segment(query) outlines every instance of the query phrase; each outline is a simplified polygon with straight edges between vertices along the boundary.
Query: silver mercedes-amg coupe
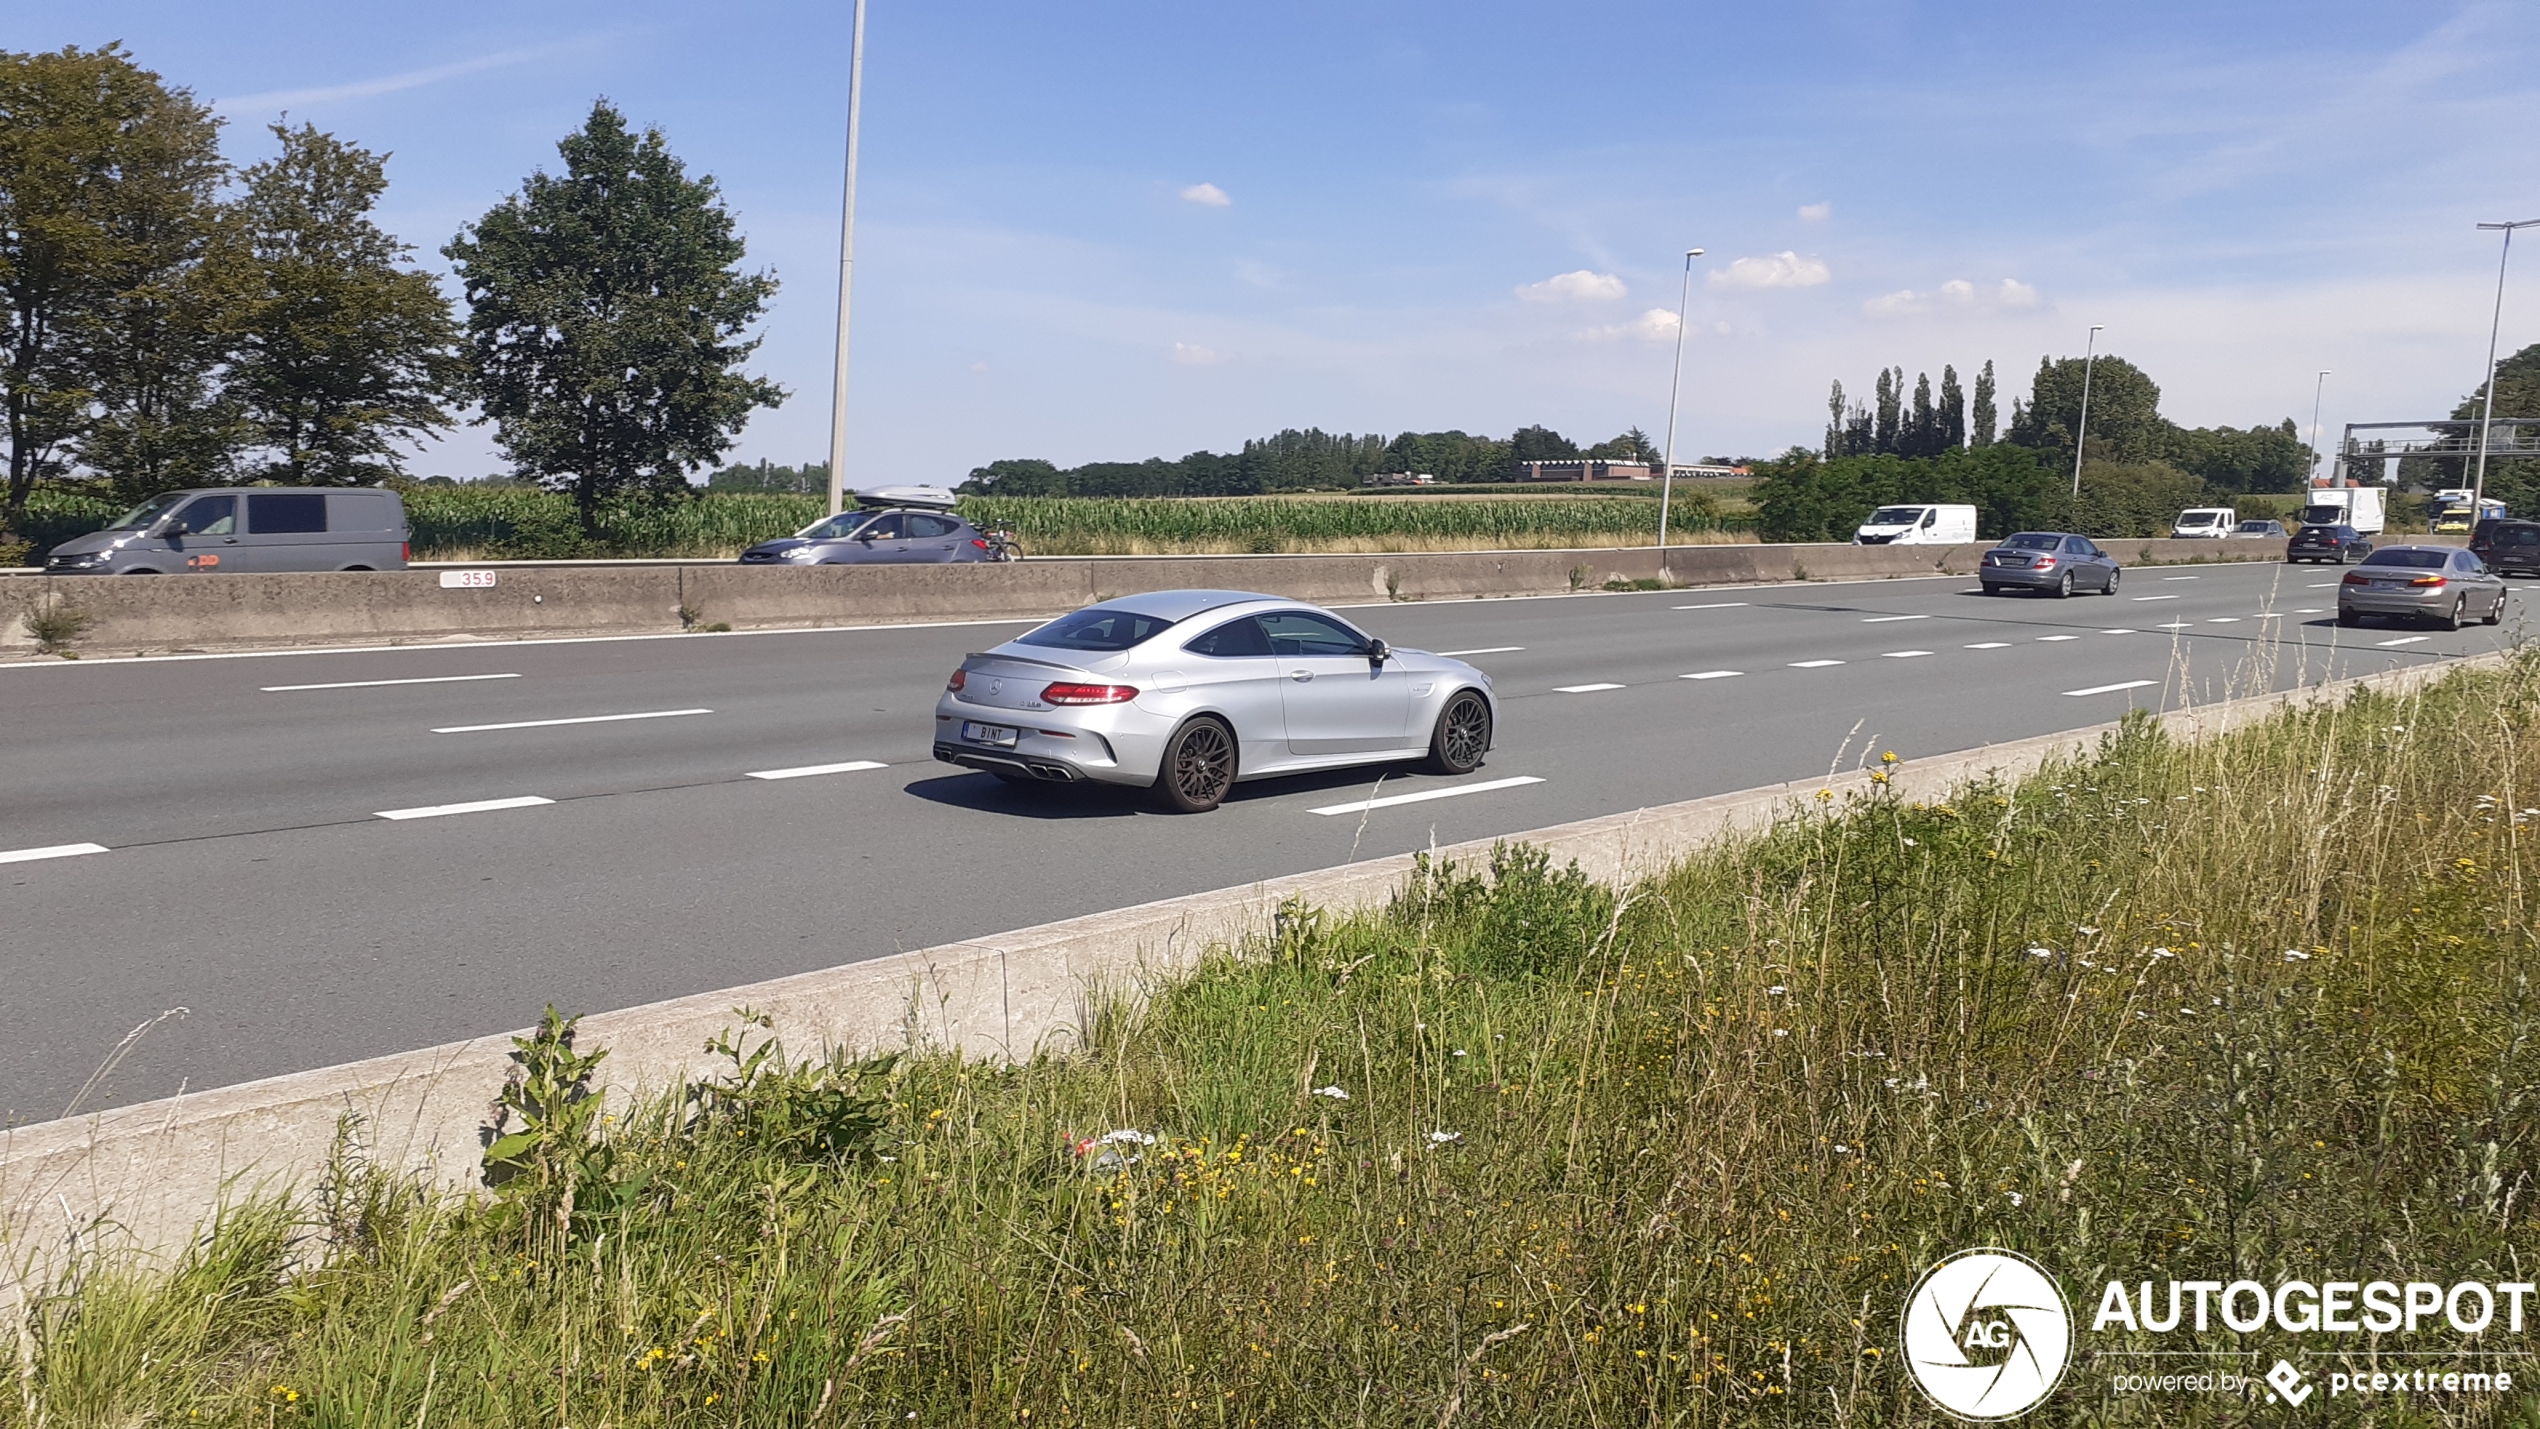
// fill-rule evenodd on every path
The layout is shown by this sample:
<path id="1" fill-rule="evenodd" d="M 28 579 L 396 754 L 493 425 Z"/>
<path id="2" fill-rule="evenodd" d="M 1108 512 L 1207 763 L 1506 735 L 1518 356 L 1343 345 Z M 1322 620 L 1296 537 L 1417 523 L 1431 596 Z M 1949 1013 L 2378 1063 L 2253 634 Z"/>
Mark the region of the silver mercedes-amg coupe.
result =
<path id="1" fill-rule="evenodd" d="M 1216 807 L 1236 781 L 1353 765 L 1422 759 L 1433 772 L 1461 775 L 1479 766 L 1493 739 L 1496 710 L 1487 674 L 1463 662 L 1419 651 L 1395 649 L 1330 612 L 1290 600 L 1248 592 L 1185 589 L 1124 597 L 1075 611 L 987 652 L 970 655 L 952 675 L 935 711 L 934 758 L 1017 782 L 1093 782 L 1151 788 L 1166 809 L 1197 813 Z"/>

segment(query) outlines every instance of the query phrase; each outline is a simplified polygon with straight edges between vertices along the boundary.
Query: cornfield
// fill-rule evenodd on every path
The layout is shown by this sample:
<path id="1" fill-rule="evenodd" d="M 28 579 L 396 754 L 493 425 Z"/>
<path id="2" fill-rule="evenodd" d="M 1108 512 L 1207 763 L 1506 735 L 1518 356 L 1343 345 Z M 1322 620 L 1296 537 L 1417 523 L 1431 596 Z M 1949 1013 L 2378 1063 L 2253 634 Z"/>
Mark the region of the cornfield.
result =
<path id="1" fill-rule="evenodd" d="M 1285 498 L 1230 500 L 1053 498 L 975 498 L 962 501 L 960 513 L 981 526 L 1011 530 L 1032 555 L 1082 555 L 1555 548 L 1645 543 L 1655 538 L 1657 507 L 1645 497 L 1579 495 L 1439 499 Z M 625 502 L 602 509 L 598 540 L 585 536 L 568 497 L 532 489 L 419 487 L 404 491 L 415 559 L 729 558 L 753 543 L 790 534 L 822 518 L 827 507 L 817 496 L 718 494 L 671 502 Z M 114 520 L 124 503 L 57 489 L 35 497 L 23 532 L 41 551 Z M 1679 492 L 1670 512 L 1671 540 L 1726 540 L 1752 523 L 1723 516 L 1708 492 Z"/>

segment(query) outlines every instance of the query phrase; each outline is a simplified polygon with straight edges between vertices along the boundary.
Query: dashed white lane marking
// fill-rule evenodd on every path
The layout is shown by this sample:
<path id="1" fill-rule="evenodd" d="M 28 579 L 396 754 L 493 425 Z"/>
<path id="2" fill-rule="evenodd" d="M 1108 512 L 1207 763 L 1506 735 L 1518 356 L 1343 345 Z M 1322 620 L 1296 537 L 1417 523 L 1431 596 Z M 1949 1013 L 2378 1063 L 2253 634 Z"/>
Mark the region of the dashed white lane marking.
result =
<path id="1" fill-rule="evenodd" d="M 1714 670 L 1685 674 L 1678 678 L 1698 681 L 1737 677 L 1741 676 L 1743 672 L 1728 670 Z"/>
<path id="2" fill-rule="evenodd" d="M 1881 658 L 1911 658 L 1927 656 L 1936 653 L 1928 650 L 1901 650 L 1903 651 L 1884 652 Z"/>
<path id="3" fill-rule="evenodd" d="M 2176 600 L 2182 598 L 2178 593 L 2131 597 L 2134 601 L 2142 602 Z"/>
<path id="4" fill-rule="evenodd" d="M 2209 618 L 2206 623 L 2238 623 L 2241 617 L 2216 617 L 2214 618 Z"/>
<path id="5" fill-rule="evenodd" d="M 2299 608 L 2292 613 L 2301 615 L 2327 613 L 2326 608 Z"/>
<path id="6" fill-rule="evenodd" d="M 1706 610 L 1742 607 L 1747 606 L 1748 602 L 1739 601 L 1702 604 L 1685 605 L 1672 607 L 1676 610 Z"/>
<path id="7" fill-rule="evenodd" d="M 2194 623 L 2193 621 L 2177 621 L 2165 623 L 2155 627 L 2160 629 L 2177 630 L 2191 628 Z"/>
<path id="8" fill-rule="evenodd" d="M 498 680 L 521 678 L 519 673 L 486 673 L 445 676 L 320 683 L 261 687 L 260 692 L 287 692 Z"/>
<path id="9" fill-rule="evenodd" d="M 1521 776 L 1510 778 L 1389 796 L 1309 809 L 1309 813 L 1325 816 L 1362 812 L 1376 809 L 1542 783 L 1544 779 L 1534 776 Z"/>
<path id="10" fill-rule="evenodd" d="M 1791 663 L 1790 668 L 1811 669 L 1823 668 L 1842 665 L 1845 661 L 1832 659 L 1820 659 Z"/>
<path id="11" fill-rule="evenodd" d="M 763 780 L 780 780 L 886 768 L 884 761 L 858 760 L 837 763 L 762 771 L 747 771 L 744 777 Z"/>
<path id="12" fill-rule="evenodd" d="M 93 843 L 76 843 L 62 845 L 0 851 L 0 864 L 34 861 L 108 852 L 107 847 Z"/>
<path id="13" fill-rule="evenodd" d="M 2135 630 L 2130 628 L 2108 628 L 2098 632 L 2104 635 L 2122 635 L 2139 633 Z"/>
<path id="14" fill-rule="evenodd" d="M 384 819 L 398 821 L 540 806 L 554 803 L 554 799 L 538 796 L 520 796 L 508 798 L 466 802 L 383 811 L 378 811 L 375 816 Z"/>
<path id="15" fill-rule="evenodd" d="M 2042 643 L 2049 643 L 2076 640 L 2080 636 L 2069 634 L 2056 634 L 2037 638 Z"/>
<path id="16" fill-rule="evenodd" d="M 1455 657 L 1503 653 L 1521 652 L 1526 647 L 1509 646 L 1460 650 L 1435 652 L 1442 657 Z"/>
<path id="17" fill-rule="evenodd" d="M 2200 579 L 2200 576 L 2190 575 L 2182 575 L 2161 578 L 2165 581 L 2183 581 Z"/>
<path id="18" fill-rule="evenodd" d="M 1984 650 L 2008 648 L 2010 642 L 1994 641 L 1969 644 L 1963 648 L 1975 650 Z"/>
<path id="19" fill-rule="evenodd" d="M 2315 589 L 2327 589 L 2334 588 L 2341 582 L 2312 583 L 2306 588 Z"/>
<path id="20" fill-rule="evenodd" d="M 496 723 L 434 728 L 430 732 L 440 734 L 493 731 L 654 719 L 711 714 L 714 710 L 703 708 L 686 709 Z"/>
<path id="21" fill-rule="evenodd" d="M 2090 696 L 2156 685 L 2158 681 L 2147 679 L 2135 680 L 2090 687 L 2063 692 L 2068 696 L 2077 697 Z"/>
<path id="22" fill-rule="evenodd" d="M 2376 646 L 2389 647 L 2407 645 L 2422 642 L 2431 638 L 2424 635 L 2414 635 L 2375 642 Z"/>
<path id="23" fill-rule="evenodd" d="M 1556 687 L 1554 692 L 1573 694 L 1599 692 L 1625 688 L 1622 683 L 1600 682 L 1564 687 Z"/>
<path id="24" fill-rule="evenodd" d="M 2281 612 L 2266 611 L 2257 613 L 2253 618 L 2262 620 L 2283 618 Z"/>
<path id="25" fill-rule="evenodd" d="M 1928 614 L 1899 614 L 1865 618 L 1862 623 L 1887 623 L 1916 620 L 1931 618 Z"/>

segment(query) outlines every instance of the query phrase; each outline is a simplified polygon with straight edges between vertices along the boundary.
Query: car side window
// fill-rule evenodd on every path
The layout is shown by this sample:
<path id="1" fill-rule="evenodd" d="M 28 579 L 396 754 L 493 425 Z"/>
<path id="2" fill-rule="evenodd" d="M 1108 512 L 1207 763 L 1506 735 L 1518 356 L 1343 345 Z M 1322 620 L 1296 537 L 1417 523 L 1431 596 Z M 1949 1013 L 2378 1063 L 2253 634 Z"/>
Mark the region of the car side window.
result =
<path id="1" fill-rule="evenodd" d="M 322 494 L 290 493 L 256 493 L 247 497 L 250 530 L 257 535 L 322 533 L 327 530 L 326 500 Z"/>
<path id="2" fill-rule="evenodd" d="M 2475 573 L 2482 569 L 2481 563 L 2473 553 L 2465 550 L 2454 554 L 2453 563 L 2456 569 L 2469 573 Z"/>
<path id="3" fill-rule="evenodd" d="M 935 538 L 952 534 L 957 524 L 943 517 L 919 514 L 906 517 L 908 533 L 912 538 Z"/>
<path id="4" fill-rule="evenodd" d="M 902 538 L 902 518 L 895 514 L 880 516 L 856 532 L 856 539 L 865 541 L 878 540 L 894 540 Z"/>
<path id="5" fill-rule="evenodd" d="M 1262 657 L 1272 655 L 1272 645 L 1256 617 L 1246 616 L 1222 625 L 1187 643 L 1184 648 L 1193 653 L 1216 658 Z"/>
<path id="6" fill-rule="evenodd" d="M 1927 528 L 1936 526 L 1938 511 L 1934 509 L 1926 512 L 1920 523 L 1920 527 Z"/>
<path id="7" fill-rule="evenodd" d="M 1368 646 L 1353 632 L 1324 617 L 1301 611 L 1279 611 L 1259 617 L 1275 653 L 1281 656 L 1347 656 L 1361 654 Z"/>
<path id="8" fill-rule="evenodd" d="M 228 495 L 200 497 L 186 507 L 180 517 L 192 535 L 231 535 L 236 531 L 236 497 Z"/>

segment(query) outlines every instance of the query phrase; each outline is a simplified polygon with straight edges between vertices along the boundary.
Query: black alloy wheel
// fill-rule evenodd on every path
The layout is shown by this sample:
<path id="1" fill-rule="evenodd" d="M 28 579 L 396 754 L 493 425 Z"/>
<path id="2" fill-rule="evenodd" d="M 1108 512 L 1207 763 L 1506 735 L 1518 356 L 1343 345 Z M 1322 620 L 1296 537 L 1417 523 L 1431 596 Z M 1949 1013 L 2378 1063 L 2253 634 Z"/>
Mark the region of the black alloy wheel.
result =
<path id="1" fill-rule="evenodd" d="M 1236 769 L 1236 745 L 1231 730 L 1214 718 L 1200 717 L 1187 722 L 1168 740 L 1155 789 L 1166 810 L 1197 814 L 1217 808 L 1231 787 Z"/>
<path id="2" fill-rule="evenodd" d="M 1464 690 L 1451 698 L 1435 724 L 1426 768 L 1430 773 L 1459 776 L 1479 767 L 1491 744 L 1492 716 L 1488 701 L 1476 691 Z"/>

